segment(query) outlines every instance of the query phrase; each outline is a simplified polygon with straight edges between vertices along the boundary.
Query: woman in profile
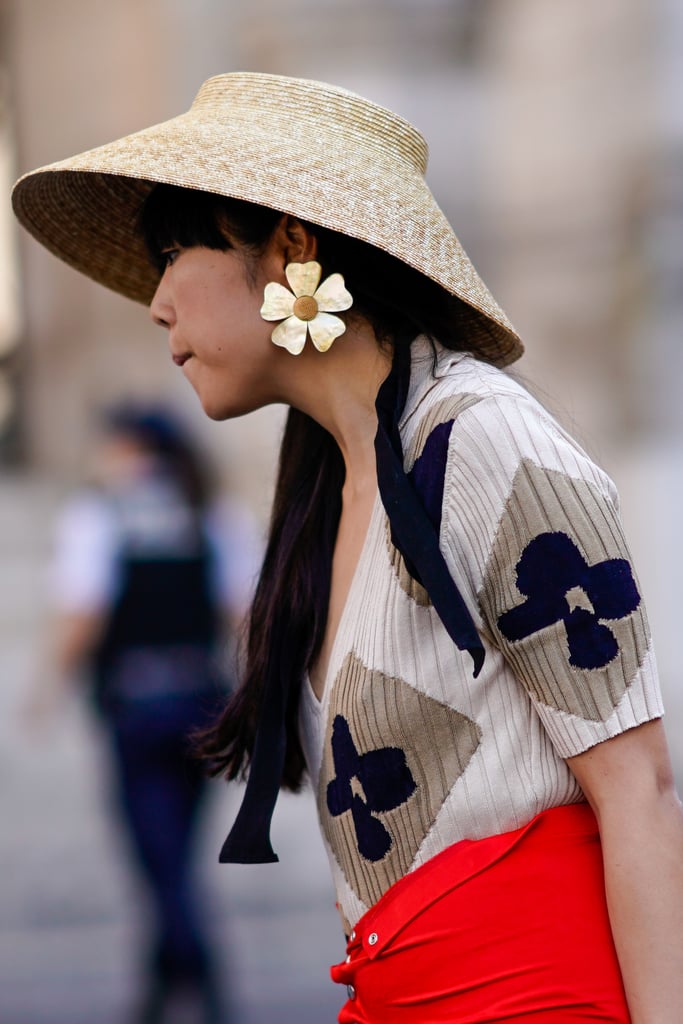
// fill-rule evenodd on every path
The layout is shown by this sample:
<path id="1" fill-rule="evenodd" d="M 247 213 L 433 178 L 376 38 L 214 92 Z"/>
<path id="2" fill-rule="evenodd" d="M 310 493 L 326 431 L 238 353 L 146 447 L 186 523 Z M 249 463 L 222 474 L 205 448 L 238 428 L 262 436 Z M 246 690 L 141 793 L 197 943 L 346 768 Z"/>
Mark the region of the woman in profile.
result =
<path id="1" fill-rule="evenodd" d="M 168 332 L 170 351 L 210 417 L 224 420 L 278 401 L 289 404 L 268 546 L 251 613 L 245 678 L 202 744 L 214 769 L 234 778 L 249 770 L 243 806 L 221 853 L 224 861 L 276 860 L 267 835 L 278 788 L 296 789 L 309 771 L 347 940 L 346 958 L 332 972 L 348 988 L 341 1024 L 523 1021 L 677 1023 L 683 1003 L 683 818 L 670 773 L 649 627 L 610 480 L 527 392 L 502 371 L 522 353 L 521 341 L 472 266 L 424 182 L 427 147 L 417 131 L 396 115 L 344 90 L 318 83 L 258 74 L 230 74 L 205 82 L 188 114 L 26 176 L 15 186 L 14 209 L 27 228 L 61 258 L 126 295 L 149 303 L 153 320 Z"/>

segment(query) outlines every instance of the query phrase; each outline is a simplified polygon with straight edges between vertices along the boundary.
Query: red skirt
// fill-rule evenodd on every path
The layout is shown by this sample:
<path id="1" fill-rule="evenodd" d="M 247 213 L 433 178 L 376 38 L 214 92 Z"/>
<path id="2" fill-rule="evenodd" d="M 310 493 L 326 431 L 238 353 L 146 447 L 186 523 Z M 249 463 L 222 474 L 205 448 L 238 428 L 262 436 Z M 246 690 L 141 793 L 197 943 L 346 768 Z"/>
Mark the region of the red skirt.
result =
<path id="1" fill-rule="evenodd" d="M 348 998 L 339 1015 L 339 1024 L 522 1024 L 597 1022 L 627 1024 L 630 1020 L 607 914 L 600 843 L 596 819 L 587 803 L 546 810 L 520 830 L 482 840 L 458 842 L 394 884 L 360 920 L 349 938 L 346 962 L 331 968 L 333 981 L 347 985 Z"/>

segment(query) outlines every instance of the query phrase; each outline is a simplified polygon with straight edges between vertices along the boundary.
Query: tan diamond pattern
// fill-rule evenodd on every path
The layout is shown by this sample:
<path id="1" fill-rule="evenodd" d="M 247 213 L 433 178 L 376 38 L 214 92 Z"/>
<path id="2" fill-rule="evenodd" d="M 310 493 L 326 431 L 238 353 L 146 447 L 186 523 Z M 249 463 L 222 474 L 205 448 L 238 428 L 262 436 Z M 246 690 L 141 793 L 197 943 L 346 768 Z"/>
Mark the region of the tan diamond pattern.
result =
<path id="1" fill-rule="evenodd" d="M 366 906 L 373 905 L 387 889 L 410 869 L 418 849 L 429 832 L 444 801 L 466 769 L 481 740 L 481 731 L 477 724 L 464 715 L 420 692 L 403 680 L 366 668 L 357 656 L 351 652 L 346 658 L 334 683 L 317 796 L 324 833 L 352 889 Z M 416 784 L 416 790 L 406 802 L 390 811 L 378 813 L 377 817 L 391 835 L 392 844 L 382 860 L 373 863 L 359 856 L 353 819 L 350 811 L 332 818 L 327 809 L 327 786 L 336 776 L 331 747 L 332 724 L 336 715 L 342 715 L 348 723 L 355 746 L 360 754 L 390 746 L 403 749 L 408 767 Z"/>
<path id="2" fill-rule="evenodd" d="M 593 721 L 607 721 L 640 669 L 649 647 L 649 629 L 642 602 L 632 615 L 607 623 L 619 646 L 619 653 L 613 661 L 600 669 L 581 669 L 571 666 L 564 622 L 558 622 L 520 641 L 509 642 L 495 626 L 502 613 L 520 604 L 523 598 L 516 586 L 516 565 L 528 543 L 544 531 L 563 531 L 575 542 L 590 565 L 612 558 L 623 558 L 627 549 L 618 517 L 593 485 L 556 471 L 542 468 L 530 460 L 524 460 L 516 473 L 487 566 L 480 600 L 483 612 L 492 629 L 496 642 L 504 651 L 531 697 L 541 704 Z M 587 597 L 569 592 L 568 601 L 585 605 Z"/>

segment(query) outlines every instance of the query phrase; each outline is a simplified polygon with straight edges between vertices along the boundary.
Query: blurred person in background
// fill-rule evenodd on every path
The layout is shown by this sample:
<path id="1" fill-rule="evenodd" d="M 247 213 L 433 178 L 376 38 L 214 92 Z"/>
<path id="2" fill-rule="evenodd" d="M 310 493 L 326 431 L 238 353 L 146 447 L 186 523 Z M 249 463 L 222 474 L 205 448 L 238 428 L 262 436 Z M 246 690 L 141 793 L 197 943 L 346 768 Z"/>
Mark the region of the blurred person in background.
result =
<path id="1" fill-rule="evenodd" d="M 216 1024 L 224 1009 L 213 965 L 208 932 L 192 868 L 193 843 L 208 780 L 189 747 L 192 734 L 207 724 L 231 687 L 231 641 L 246 605 L 254 569 L 254 537 L 247 514 L 233 502 L 215 500 L 208 466 L 176 419 L 164 409 L 123 405 L 105 415 L 94 460 L 97 485 L 79 492 L 64 508 L 59 521 L 52 583 L 55 609 L 54 659 L 61 679 L 85 671 L 91 679 L 93 697 L 110 740 L 118 802 L 139 870 L 149 892 L 152 914 L 143 996 L 134 1019 L 142 1024 L 166 1021 L 165 1013 L 181 1000 L 195 1004 L 193 1020 Z"/>
<path id="2" fill-rule="evenodd" d="M 384 108 L 332 85 L 271 75 L 235 73 L 206 81 L 189 113 L 24 177 L 14 188 L 15 211 L 35 236 L 66 261 L 131 298 L 148 302 L 153 320 L 168 332 L 170 352 L 212 419 L 228 419 L 278 401 L 290 405 L 282 446 L 269 541 L 250 616 L 248 651 L 241 685 L 204 741 L 204 754 L 231 779 L 249 771 L 244 801 L 220 856 L 226 862 L 273 862 L 269 826 L 279 788 L 297 789 L 310 772 L 347 943 L 346 959 L 333 968 L 333 979 L 348 987 L 340 1024 L 417 1024 L 545 1021 L 680 1024 L 683 1001 L 683 818 L 669 762 L 649 625 L 619 518 L 617 492 L 605 473 L 504 368 L 523 354 L 522 341 L 479 277 L 425 183 L 426 142 L 411 125 Z"/>

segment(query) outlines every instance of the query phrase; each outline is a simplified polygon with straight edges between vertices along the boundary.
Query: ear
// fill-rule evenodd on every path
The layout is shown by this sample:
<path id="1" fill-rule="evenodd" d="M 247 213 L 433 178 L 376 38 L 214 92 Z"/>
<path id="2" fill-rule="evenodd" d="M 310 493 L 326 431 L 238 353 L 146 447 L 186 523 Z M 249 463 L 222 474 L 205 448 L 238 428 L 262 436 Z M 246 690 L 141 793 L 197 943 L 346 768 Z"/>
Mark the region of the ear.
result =
<path id="1" fill-rule="evenodd" d="M 317 237 L 301 221 L 290 215 L 283 215 L 276 229 L 274 239 L 280 250 L 285 265 L 292 262 L 304 263 L 315 259 L 318 251 Z"/>

